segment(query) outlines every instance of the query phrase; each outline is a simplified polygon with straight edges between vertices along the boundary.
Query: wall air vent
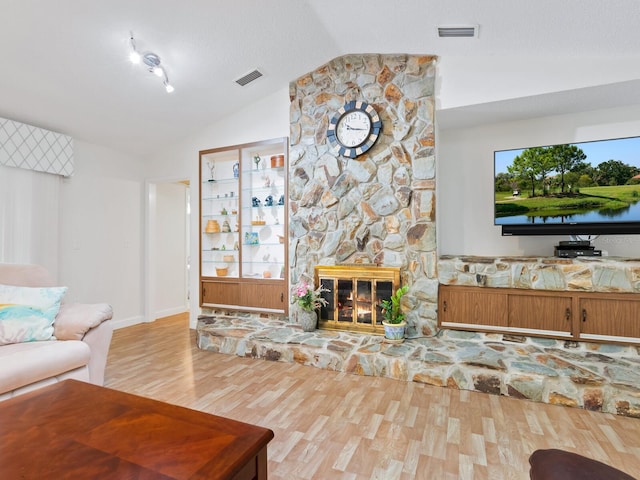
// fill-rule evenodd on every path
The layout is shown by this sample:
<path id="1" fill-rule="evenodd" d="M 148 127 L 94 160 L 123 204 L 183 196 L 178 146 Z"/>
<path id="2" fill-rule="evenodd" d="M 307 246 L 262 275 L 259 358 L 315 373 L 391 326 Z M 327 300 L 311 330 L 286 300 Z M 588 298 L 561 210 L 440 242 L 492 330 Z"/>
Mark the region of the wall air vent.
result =
<path id="1" fill-rule="evenodd" d="M 235 82 L 241 86 L 244 86 L 253 81 L 259 78 L 264 75 L 261 72 L 256 69 L 251 72 L 243 76 L 235 81 Z"/>
<path id="2" fill-rule="evenodd" d="M 437 26 L 438 36 L 441 38 L 478 38 L 478 26 L 477 25 L 473 26 Z"/>

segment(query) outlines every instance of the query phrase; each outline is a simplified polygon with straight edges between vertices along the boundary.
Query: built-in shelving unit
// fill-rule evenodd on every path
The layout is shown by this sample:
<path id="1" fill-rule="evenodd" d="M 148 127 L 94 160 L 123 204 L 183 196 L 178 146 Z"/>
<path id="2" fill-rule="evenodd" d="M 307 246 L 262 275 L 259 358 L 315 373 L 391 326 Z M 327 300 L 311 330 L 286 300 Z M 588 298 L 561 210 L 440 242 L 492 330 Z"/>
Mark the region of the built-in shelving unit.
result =
<path id="1" fill-rule="evenodd" d="M 253 311 L 255 310 L 286 313 L 288 304 L 287 287 L 287 240 L 288 236 L 287 201 L 287 138 L 270 140 L 204 151 L 200 151 L 200 288 L 200 304 L 204 307 L 222 307 Z"/>

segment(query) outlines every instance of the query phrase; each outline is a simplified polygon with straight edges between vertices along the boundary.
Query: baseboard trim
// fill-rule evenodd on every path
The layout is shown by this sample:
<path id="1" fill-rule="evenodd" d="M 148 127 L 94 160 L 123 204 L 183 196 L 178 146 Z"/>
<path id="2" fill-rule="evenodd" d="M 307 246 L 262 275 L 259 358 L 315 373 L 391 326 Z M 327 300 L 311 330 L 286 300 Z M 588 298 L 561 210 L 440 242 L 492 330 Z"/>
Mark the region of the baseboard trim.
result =
<path id="1" fill-rule="evenodd" d="M 112 324 L 114 330 L 131 326 L 145 322 L 143 316 L 135 316 L 133 317 L 123 319 L 111 320 Z"/>
<path id="2" fill-rule="evenodd" d="M 181 306 L 175 307 L 158 311 L 154 313 L 150 321 L 154 321 L 158 319 L 180 314 L 190 311 L 186 305 Z"/>

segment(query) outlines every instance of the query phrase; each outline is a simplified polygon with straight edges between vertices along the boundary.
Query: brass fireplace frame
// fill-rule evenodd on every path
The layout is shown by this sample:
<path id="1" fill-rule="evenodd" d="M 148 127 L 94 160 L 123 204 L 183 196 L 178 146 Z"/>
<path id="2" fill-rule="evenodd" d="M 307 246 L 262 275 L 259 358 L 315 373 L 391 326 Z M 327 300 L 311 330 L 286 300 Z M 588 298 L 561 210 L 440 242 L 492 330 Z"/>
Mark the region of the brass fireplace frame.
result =
<path id="1" fill-rule="evenodd" d="M 321 308 L 318 323 L 318 329 L 349 331 L 374 334 L 384 334 L 382 323 L 382 314 L 379 305 L 381 301 L 386 299 L 400 287 L 400 267 L 383 267 L 374 265 L 352 264 L 345 265 L 323 266 L 315 266 L 315 286 L 321 286 L 333 282 L 332 292 L 322 294 L 329 300 L 329 306 Z M 338 281 L 352 281 L 352 299 L 347 299 L 353 302 L 349 307 L 341 306 L 339 300 Z M 370 298 L 367 303 L 356 299 L 358 286 L 370 282 Z M 359 321 L 359 307 L 362 305 L 368 306 L 370 314 L 369 323 Z M 389 281 L 391 285 L 390 292 L 383 296 L 378 293 L 384 288 L 378 288 L 379 281 L 389 291 Z M 348 313 L 349 308 L 351 312 L 351 321 L 347 321 Z"/>

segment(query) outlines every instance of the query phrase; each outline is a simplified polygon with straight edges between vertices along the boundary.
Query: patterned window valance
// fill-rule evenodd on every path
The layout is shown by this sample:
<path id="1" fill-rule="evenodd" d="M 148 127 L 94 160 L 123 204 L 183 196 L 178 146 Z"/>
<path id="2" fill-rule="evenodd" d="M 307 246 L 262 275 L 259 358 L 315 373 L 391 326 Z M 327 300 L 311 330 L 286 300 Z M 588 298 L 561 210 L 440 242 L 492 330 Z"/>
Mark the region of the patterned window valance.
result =
<path id="1" fill-rule="evenodd" d="M 0 117 L 0 165 L 15 167 L 56 174 L 64 176 L 72 176 L 74 169 L 73 146 L 73 139 L 69 136 L 53 132 Z"/>

